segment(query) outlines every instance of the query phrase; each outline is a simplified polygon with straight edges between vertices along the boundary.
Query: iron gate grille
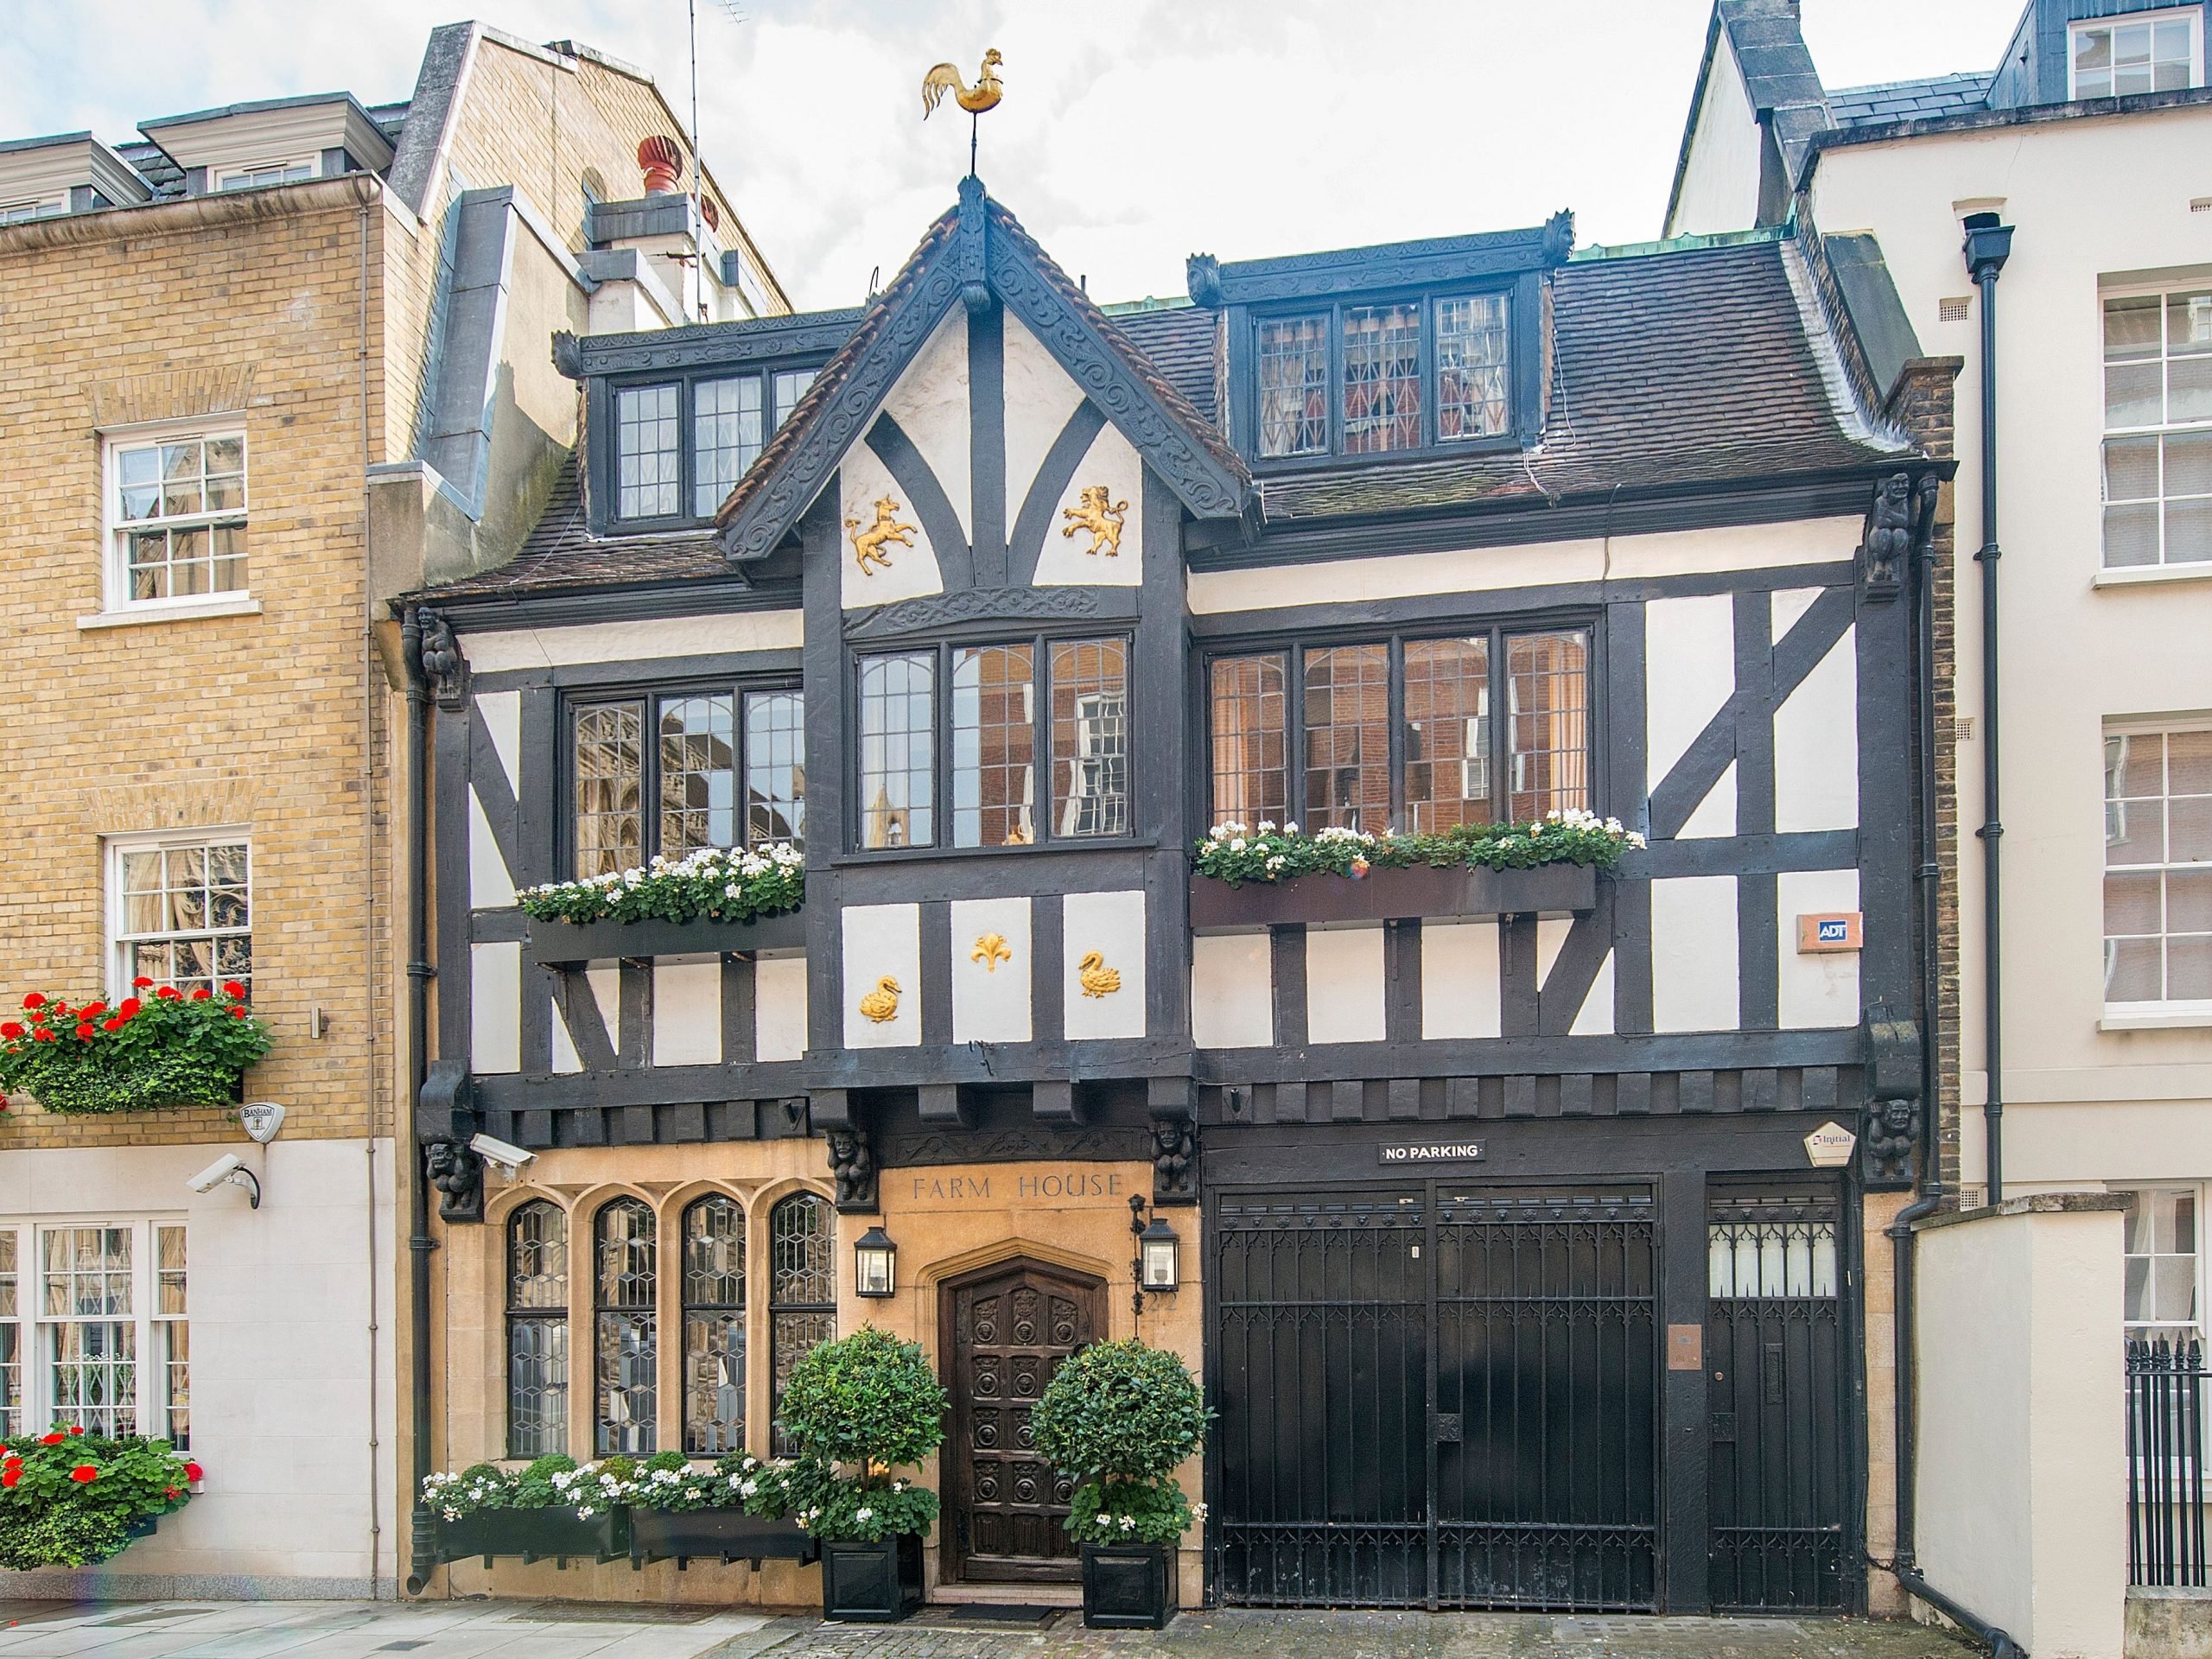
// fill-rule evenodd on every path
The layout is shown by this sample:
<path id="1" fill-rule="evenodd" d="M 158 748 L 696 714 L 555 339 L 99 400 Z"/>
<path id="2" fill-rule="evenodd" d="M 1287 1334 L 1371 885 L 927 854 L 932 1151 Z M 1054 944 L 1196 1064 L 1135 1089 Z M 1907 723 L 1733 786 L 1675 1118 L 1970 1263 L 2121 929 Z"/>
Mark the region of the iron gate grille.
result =
<path id="1" fill-rule="evenodd" d="M 2208 1577 L 2205 1516 L 2204 1355 L 2195 1337 L 2170 1340 L 2163 1336 L 2154 1339 L 2132 1338 L 2126 1343 L 2126 1364 L 2130 1583 L 2141 1586 L 2205 1587 Z"/>
<path id="2" fill-rule="evenodd" d="M 1658 1408 L 1656 1220 L 1649 1194 L 1487 1191 L 1436 1183 L 1356 1193 L 1229 1195 L 1216 1206 L 1216 1371 L 1220 1480 L 1215 1532 L 1217 1584 L 1226 1605 L 1647 1610 L 1656 1606 Z"/>
<path id="3" fill-rule="evenodd" d="M 1747 1197 L 1715 1199 L 1709 1204 L 1707 1364 L 1712 1440 L 1708 1460 L 1709 1593 L 1716 1611 L 1840 1610 L 1847 1605 L 1849 1500 L 1845 1451 L 1845 1376 L 1837 1205 L 1823 1197 Z"/>

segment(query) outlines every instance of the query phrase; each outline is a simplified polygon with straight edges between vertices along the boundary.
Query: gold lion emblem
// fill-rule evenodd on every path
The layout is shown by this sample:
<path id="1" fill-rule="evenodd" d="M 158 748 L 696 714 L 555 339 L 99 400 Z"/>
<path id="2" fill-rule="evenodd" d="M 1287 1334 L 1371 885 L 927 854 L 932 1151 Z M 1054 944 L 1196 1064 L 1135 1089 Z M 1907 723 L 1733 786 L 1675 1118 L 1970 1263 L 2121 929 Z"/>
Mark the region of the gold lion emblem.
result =
<path id="1" fill-rule="evenodd" d="M 894 498 L 887 496 L 875 500 L 874 522 L 863 527 L 860 519 L 844 519 L 860 570 L 865 575 L 873 574 L 874 569 L 889 569 L 892 562 L 885 548 L 893 545 L 912 549 L 916 526 L 899 521 L 899 506 Z"/>
<path id="2" fill-rule="evenodd" d="M 1093 538 L 1086 554 L 1117 556 L 1128 502 L 1111 502 L 1109 489 L 1103 486 L 1090 486 L 1082 489 L 1077 507 L 1063 510 L 1062 518 L 1069 521 L 1061 531 L 1064 537 L 1071 537 L 1079 531 L 1087 531 Z"/>

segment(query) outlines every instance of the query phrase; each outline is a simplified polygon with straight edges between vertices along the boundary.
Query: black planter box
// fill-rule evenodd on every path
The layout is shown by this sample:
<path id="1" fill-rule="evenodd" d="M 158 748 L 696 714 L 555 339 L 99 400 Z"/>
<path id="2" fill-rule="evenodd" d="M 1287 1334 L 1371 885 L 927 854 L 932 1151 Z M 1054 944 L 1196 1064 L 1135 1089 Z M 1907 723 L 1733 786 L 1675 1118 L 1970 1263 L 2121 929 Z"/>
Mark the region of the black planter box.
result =
<path id="1" fill-rule="evenodd" d="M 631 1511 L 631 1557 L 636 1565 L 673 1557 L 681 1570 L 692 1558 L 716 1560 L 727 1564 L 742 1560 L 757 1568 L 764 1559 L 790 1560 L 804 1564 L 818 1559 L 820 1543 L 790 1519 L 768 1520 L 728 1509 L 673 1512 L 633 1508 Z"/>
<path id="2" fill-rule="evenodd" d="M 582 924 L 528 919 L 530 958 L 539 964 L 575 963 L 595 960 L 740 952 L 803 948 L 805 938 L 804 910 L 793 910 L 748 921 L 697 920 L 683 923 L 657 920 L 629 922 L 605 921 Z"/>
<path id="3" fill-rule="evenodd" d="M 825 1542 L 821 1546 L 824 1618 L 842 1622 L 887 1623 L 899 1622 L 920 1608 L 923 1597 L 923 1552 L 920 1536 L 908 1534 L 889 1536 L 878 1542 Z"/>
<path id="4" fill-rule="evenodd" d="M 1166 1546 L 1085 1544 L 1081 1548 L 1084 1619 L 1086 1628 L 1160 1630 L 1165 1627 L 1175 1611 L 1173 1551 Z"/>
<path id="5" fill-rule="evenodd" d="M 604 1563 L 631 1553 L 629 1510 L 617 1506 L 582 1520 L 569 1508 L 480 1510 L 438 1525 L 439 1559 L 448 1561 L 481 1557 L 488 1567 L 495 1557 L 518 1557 L 526 1564 L 549 1558 L 563 1567 L 570 1558 Z"/>
<path id="6" fill-rule="evenodd" d="M 1474 918 L 1521 914 L 1570 914 L 1595 907 L 1597 873 L 1595 867 L 1567 863 L 1508 870 L 1418 866 L 1404 868 L 1374 868 L 1363 879 L 1317 873 L 1282 883 L 1250 882 L 1237 886 L 1199 874 L 1190 877 L 1190 924 L 1194 929 L 1427 918 Z"/>

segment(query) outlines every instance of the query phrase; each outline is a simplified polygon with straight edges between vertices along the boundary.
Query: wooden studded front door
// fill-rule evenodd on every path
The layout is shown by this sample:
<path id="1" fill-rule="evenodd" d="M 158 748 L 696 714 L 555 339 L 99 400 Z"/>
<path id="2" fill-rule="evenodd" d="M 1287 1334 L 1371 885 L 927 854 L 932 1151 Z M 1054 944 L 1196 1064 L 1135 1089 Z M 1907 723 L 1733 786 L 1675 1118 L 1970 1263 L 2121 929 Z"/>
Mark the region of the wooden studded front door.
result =
<path id="1" fill-rule="evenodd" d="M 1033 1451 L 1029 1414 L 1060 1361 L 1103 1334 L 1103 1281 L 1024 1259 L 997 1265 L 944 1286 L 941 1296 L 942 1351 L 950 1357 L 950 1430 L 942 1461 L 944 1475 L 944 1577 L 951 1581 L 1075 1580 L 1079 1565 L 1077 1548 L 1063 1528 L 1073 1486 Z"/>

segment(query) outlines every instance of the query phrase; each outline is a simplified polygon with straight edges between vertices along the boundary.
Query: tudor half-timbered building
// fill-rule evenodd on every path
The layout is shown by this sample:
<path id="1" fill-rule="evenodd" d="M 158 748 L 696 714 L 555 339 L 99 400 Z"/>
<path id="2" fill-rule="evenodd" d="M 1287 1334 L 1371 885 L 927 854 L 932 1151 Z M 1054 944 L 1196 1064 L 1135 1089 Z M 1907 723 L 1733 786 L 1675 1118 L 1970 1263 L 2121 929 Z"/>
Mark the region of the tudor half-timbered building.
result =
<path id="1" fill-rule="evenodd" d="M 1072 1573 L 1062 1482 L 1027 1450 L 1026 1410 L 1058 1357 L 1095 1337 L 1141 1333 L 1200 1369 L 1219 1420 L 1185 1478 L 1211 1507 L 1182 1555 L 1184 1604 L 1855 1608 L 1889 1364 L 1861 1320 L 1923 1099 L 1919 727 L 1941 685 L 1923 642 L 1944 602 L 1917 574 L 1937 526 L 1948 383 L 1916 360 L 1871 361 L 1859 331 L 1885 290 L 1791 231 L 1577 253 L 1570 224 L 1289 258 L 1191 264 L 1191 302 L 1100 311 L 975 180 L 864 309 L 560 342 L 586 410 L 577 461 L 518 560 L 407 601 L 435 695 L 437 1054 L 417 1128 L 457 1200 L 442 1232 L 442 1414 L 449 1458 L 773 1445 L 777 1386 L 807 1344 L 868 1319 L 923 1342 L 953 1396 L 930 1570 L 936 1594 L 1033 1599 Z M 1222 820 L 1422 832 L 1580 810 L 1618 818 L 1649 840 L 1615 869 L 1402 870 L 1234 887 L 1194 873 L 1192 844 Z M 560 925 L 525 919 L 518 890 L 711 848 L 804 842 L 804 906 L 756 923 Z M 475 1205 L 463 1145 L 483 1131 L 534 1155 Z M 804 1578 L 699 1566 L 740 1598 L 804 1599 Z M 854 1255 L 868 1232 L 896 1247 L 888 1295 L 862 1296 Z M 1140 1292 L 1133 1233 L 1173 1236 L 1178 1268 Z M 454 1573 L 518 1588 L 550 1565 Z M 624 1569 L 601 1593 L 660 1593 Z"/>

